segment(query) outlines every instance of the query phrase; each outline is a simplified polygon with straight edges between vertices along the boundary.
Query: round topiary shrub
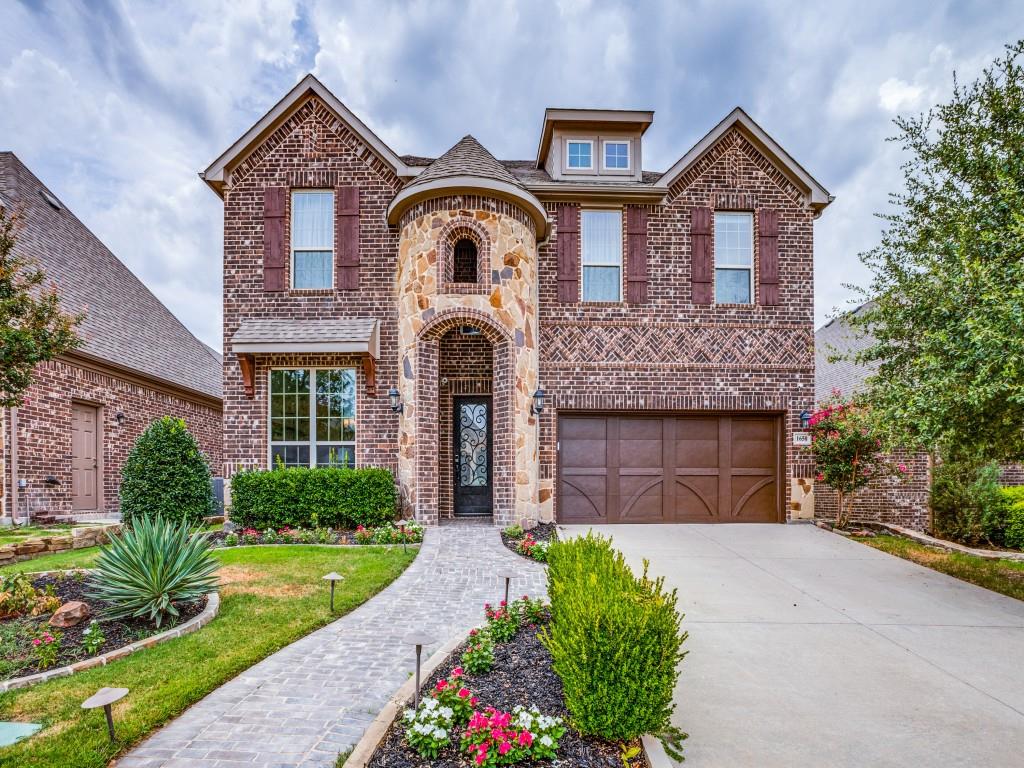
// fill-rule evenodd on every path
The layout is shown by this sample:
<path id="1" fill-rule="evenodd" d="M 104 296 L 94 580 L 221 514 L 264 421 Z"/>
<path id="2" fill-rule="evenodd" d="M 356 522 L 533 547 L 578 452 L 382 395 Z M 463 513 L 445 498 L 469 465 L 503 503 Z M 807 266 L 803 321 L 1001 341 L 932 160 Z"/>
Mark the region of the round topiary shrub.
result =
<path id="1" fill-rule="evenodd" d="M 122 469 L 120 492 L 121 511 L 124 522 L 130 526 L 133 520 L 142 517 L 160 517 L 166 520 L 183 522 L 193 525 L 201 523 L 204 517 L 214 515 L 216 507 L 211 482 L 210 468 L 196 440 L 188 430 L 183 419 L 165 416 L 153 422 L 137 440 Z"/>

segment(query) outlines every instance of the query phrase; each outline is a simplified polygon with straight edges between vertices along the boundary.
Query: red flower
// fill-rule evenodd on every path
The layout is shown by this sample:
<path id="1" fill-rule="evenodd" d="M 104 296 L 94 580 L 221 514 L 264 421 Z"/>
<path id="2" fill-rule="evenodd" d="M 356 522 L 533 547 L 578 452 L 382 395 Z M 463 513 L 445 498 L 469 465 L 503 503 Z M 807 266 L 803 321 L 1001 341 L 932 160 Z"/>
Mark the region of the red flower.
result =
<path id="1" fill-rule="evenodd" d="M 451 675 L 453 677 L 458 677 L 463 675 L 463 670 L 461 667 L 457 667 L 452 670 Z"/>
<path id="2" fill-rule="evenodd" d="M 470 691 L 465 688 L 461 688 L 457 694 L 459 698 L 465 698 L 470 696 Z"/>
<path id="3" fill-rule="evenodd" d="M 436 690 L 439 692 L 444 691 L 447 685 L 447 680 L 440 680 L 436 685 Z"/>

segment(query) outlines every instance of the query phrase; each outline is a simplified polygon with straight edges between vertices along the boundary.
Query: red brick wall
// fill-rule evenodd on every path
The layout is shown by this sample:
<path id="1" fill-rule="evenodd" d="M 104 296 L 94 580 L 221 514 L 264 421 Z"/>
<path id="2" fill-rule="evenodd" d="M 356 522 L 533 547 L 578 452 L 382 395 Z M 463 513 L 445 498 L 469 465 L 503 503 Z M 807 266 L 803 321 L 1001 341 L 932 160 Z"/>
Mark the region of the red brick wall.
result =
<path id="1" fill-rule="evenodd" d="M 799 428 L 799 412 L 813 405 L 814 377 L 813 344 L 813 213 L 804 208 L 794 187 L 734 130 L 725 136 L 701 161 L 672 187 L 667 206 L 650 208 L 648 228 L 648 301 L 642 305 L 558 303 L 555 276 L 557 268 L 556 236 L 540 249 L 540 274 L 552 276 L 540 281 L 541 383 L 554 405 L 542 417 L 541 448 L 541 479 L 555 477 L 557 411 L 590 409 L 625 410 L 730 410 L 784 413 L 787 476 L 810 477 L 809 455 L 792 446 L 791 432 Z M 780 301 L 777 306 L 698 306 L 691 302 L 690 208 L 694 206 L 753 211 L 760 206 L 776 208 L 779 220 Z M 789 509 L 790 495 L 787 481 L 784 506 Z M 554 206 L 549 206 L 550 217 L 556 219 Z"/>
<path id="2" fill-rule="evenodd" d="M 52 361 L 37 367 L 34 381 L 18 414 L 19 452 L 19 476 L 27 481 L 27 487 L 19 491 L 18 517 L 23 517 L 27 507 L 33 513 L 71 514 L 71 437 L 72 403 L 76 401 L 99 406 L 102 429 L 103 488 L 100 502 L 101 512 L 112 513 L 119 511 L 118 491 L 122 465 L 139 435 L 156 419 L 166 415 L 183 418 L 209 460 L 213 474 L 219 476 L 222 463 L 221 446 L 221 413 L 220 409 L 107 373 L 81 367 L 62 361 Z M 9 420 L 4 435 L 7 472 L 3 485 L 11 499 L 10 426 Z M 124 426 L 119 426 L 116 418 L 118 411 L 125 414 Z M 56 486 L 45 482 L 48 475 L 57 479 Z"/>
<path id="3" fill-rule="evenodd" d="M 904 463 L 909 471 L 904 478 L 887 478 L 874 481 L 856 493 L 850 517 L 851 521 L 885 523 L 922 531 L 927 530 L 929 521 L 930 478 L 927 454 L 923 452 L 913 453 L 900 451 L 892 455 L 894 463 Z M 835 521 L 838 507 L 838 497 L 834 490 L 817 481 L 814 486 L 814 503 L 816 519 Z"/>
<path id="4" fill-rule="evenodd" d="M 231 337 L 246 318 L 311 319 L 315 318 L 372 317 L 379 318 L 381 358 L 377 368 L 377 393 L 367 397 L 362 368 L 358 367 L 357 436 L 357 465 L 396 468 L 398 418 L 389 408 L 386 393 L 397 377 L 397 309 L 394 298 L 394 273 L 398 244 L 397 232 L 386 225 L 385 209 L 401 185 L 399 178 L 315 98 L 305 103 L 234 172 L 224 200 L 224 453 L 225 477 L 241 466 L 267 466 L 266 395 L 268 364 L 298 367 L 305 365 L 341 367 L 358 361 L 342 356 L 256 358 L 256 400 L 246 398 L 237 359 L 231 350 Z M 337 290 L 268 292 L 263 291 L 263 189 L 268 186 L 330 188 L 343 185 L 360 186 L 360 276 L 358 292 Z"/>

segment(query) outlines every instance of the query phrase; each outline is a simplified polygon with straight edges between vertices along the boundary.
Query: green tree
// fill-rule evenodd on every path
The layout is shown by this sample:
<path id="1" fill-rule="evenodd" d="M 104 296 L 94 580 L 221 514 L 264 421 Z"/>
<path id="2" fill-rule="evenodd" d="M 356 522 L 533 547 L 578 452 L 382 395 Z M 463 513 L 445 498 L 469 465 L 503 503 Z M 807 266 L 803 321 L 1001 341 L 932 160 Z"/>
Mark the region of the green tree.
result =
<path id="1" fill-rule="evenodd" d="M 891 197 L 896 212 L 881 217 L 887 222 L 879 246 L 860 256 L 872 273 L 872 281 L 861 293 L 872 302 L 849 321 L 855 329 L 872 335 L 874 342 L 851 358 L 878 368 L 867 382 L 866 398 L 891 441 L 949 456 L 959 454 L 998 460 L 1024 459 L 1024 145 L 1024 41 L 1018 41 L 968 86 L 955 81 L 952 99 L 922 115 L 895 120 L 899 132 L 892 140 L 902 144 L 909 159 L 904 163 L 905 190 Z"/>
<path id="2" fill-rule="evenodd" d="M 45 274 L 31 260 L 15 251 L 19 217 L 0 204 L 0 407 L 15 407 L 22 404 L 25 392 L 31 384 L 33 371 L 37 365 L 76 347 L 80 342 L 75 330 L 83 317 L 65 314 L 61 309 L 55 285 L 45 286 Z"/>
<path id="3" fill-rule="evenodd" d="M 121 513 L 125 522 L 130 525 L 134 519 L 142 517 L 159 517 L 173 521 L 183 521 L 191 525 L 199 525 L 203 518 L 214 514 L 215 506 L 209 466 L 195 439 L 188 430 L 183 419 L 165 416 L 153 422 L 137 440 L 122 469 L 122 480 L 120 488 Z"/>

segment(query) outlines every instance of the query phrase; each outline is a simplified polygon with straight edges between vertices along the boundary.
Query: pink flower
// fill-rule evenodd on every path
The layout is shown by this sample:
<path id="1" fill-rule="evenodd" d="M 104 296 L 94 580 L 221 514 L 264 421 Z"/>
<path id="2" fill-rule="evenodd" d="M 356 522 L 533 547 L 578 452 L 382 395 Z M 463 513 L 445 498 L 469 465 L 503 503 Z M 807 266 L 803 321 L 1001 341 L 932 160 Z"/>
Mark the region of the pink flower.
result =
<path id="1" fill-rule="evenodd" d="M 39 646 L 41 642 L 42 641 L 38 638 L 34 638 L 36 639 L 33 639 L 33 645 L 35 646 Z"/>
<path id="2" fill-rule="evenodd" d="M 818 481 L 823 481 L 824 479 L 824 475 L 822 472 L 818 472 L 817 474 L 816 472 L 815 479 Z"/>
<path id="3" fill-rule="evenodd" d="M 454 677 L 458 677 L 463 675 L 463 670 L 461 667 L 457 667 L 452 670 L 451 676 Z"/>
<path id="4" fill-rule="evenodd" d="M 512 747 L 508 741 L 502 741 L 499 747 L 498 751 L 500 755 L 504 755 L 510 751 Z"/>
<path id="5" fill-rule="evenodd" d="M 445 690 L 447 684 L 447 680 L 440 680 L 436 685 L 436 691 L 440 692 Z"/>
<path id="6" fill-rule="evenodd" d="M 472 637 L 474 637 L 478 634 L 478 630 L 474 629 L 472 629 L 469 634 Z"/>
<path id="7" fill-rule="evenodd" d="M 532 744 L 533 738 L 532 734 L 528 730 L 524 730 L 520 732 L 518 740 L 520 745 L 523 746 L 528 747 Z"/>
<path id="8" fill-rule="evenodd" d="M 909 471 L 907 467 L 904 463 L 899 463 L 898 468 L 899 472 L 905 474 Z"/>
<path id="9" fill-rule="evenodd" d="M 470 699 L 470 703 L 473 707 L 474 706 L 478 703 L 478 698 L 474 696 Z"/>
<path id="10" fill-rule="evenodd" d="M 476 754 L 475 761 L 477 765 L 481 765 L 485 761 L 486 757 L 486 751 L 481 751 Z"/>
<path id="11" fill-rule="evenodd" d="M 466 698 L 470 696 L 470 691 L 465 688 L 461 688 L 457 694 L 459 698 Z"/>

